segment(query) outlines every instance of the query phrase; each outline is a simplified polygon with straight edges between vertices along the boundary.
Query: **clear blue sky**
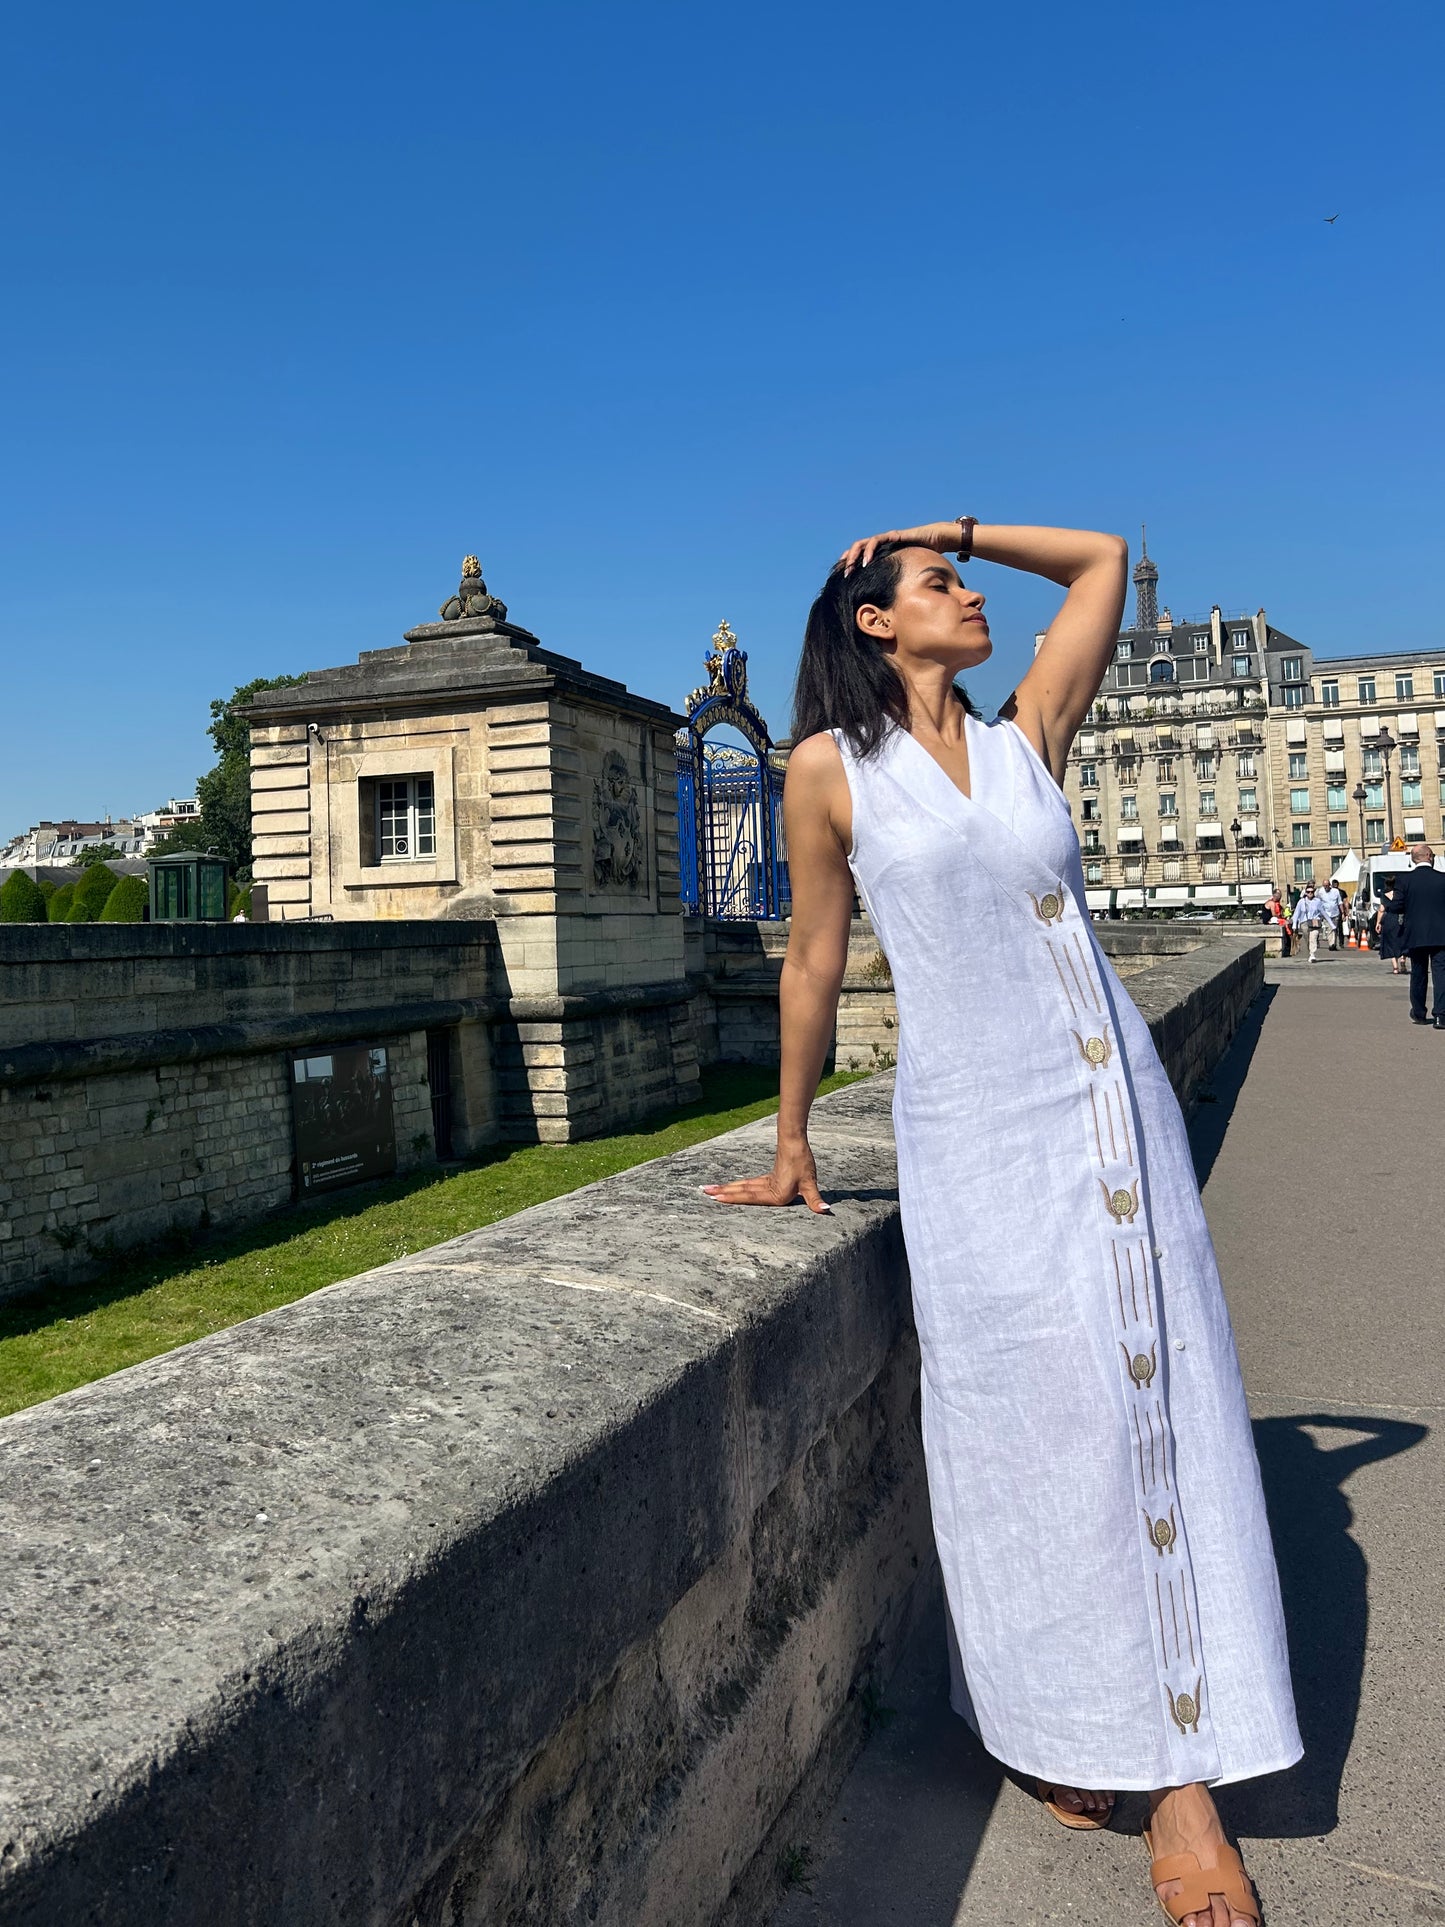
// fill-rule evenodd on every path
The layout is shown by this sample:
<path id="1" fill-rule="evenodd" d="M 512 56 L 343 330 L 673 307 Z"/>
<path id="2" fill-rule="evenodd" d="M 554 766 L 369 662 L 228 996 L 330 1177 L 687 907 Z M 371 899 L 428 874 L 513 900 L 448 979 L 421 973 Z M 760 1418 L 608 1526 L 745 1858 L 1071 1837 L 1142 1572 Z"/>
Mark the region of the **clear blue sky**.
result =
<path id="1" fill-rule="evenodd" d="M 750 649 L 755 692 L 779 735 L 809 595 L 846 539 L 894 521 L 957 514 L 1149 531 L 1165 600 L 1179 613 L 1254 606 L 1320 651 L 1432 645 L 1440 639 L 1442 313 L 1440 91 L 1445 11 L 1437 4 L 1028 5 L 901 12 L 852 4 L 594 5 L 145 5 L 30 7 L 10 17 L 0 87 L 4 174 L 3 756 L 0 837 L 41 816 L 151 807 L 207 766 L 207 701 L 248 678 L 342 662 L 433 616 L 474 548 L 492 587 L 546 643 L 657 698 L 681 701 L 720 616 Z M 1055 598 L 1048 586 L 982 566 L 999 652 L 974 689 L 995 704 L 1012 685 Z"/>

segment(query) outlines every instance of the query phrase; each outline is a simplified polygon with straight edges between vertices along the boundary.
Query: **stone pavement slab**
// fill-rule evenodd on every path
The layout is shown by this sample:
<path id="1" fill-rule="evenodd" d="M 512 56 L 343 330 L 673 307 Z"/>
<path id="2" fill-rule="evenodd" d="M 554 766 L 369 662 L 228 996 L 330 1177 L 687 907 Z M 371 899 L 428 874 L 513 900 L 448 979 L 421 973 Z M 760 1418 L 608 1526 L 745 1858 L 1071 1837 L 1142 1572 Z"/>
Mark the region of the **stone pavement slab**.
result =
<path id="1" fill-rule="evenodd" d="M 1287 1774 L 1220 1790 L 1220 1804 L 1256 1877 L 1270 1927 L 1412 1927 L 1445 1920 L 1445 1522 L 1445 1191 L 1445 1035 L 1409 1024 L 1406 984 L 1375 957 L 1349 954 L 1316 964 L 1271 963 L 1267 986 L 1193 1119 L 1196 1159 L 1243 1361 L 1280 1564 L 1306 1759 Z M 941 1621 L 935 1614 L 887 1689 L 888 1718 L 858 1760 L 824 1829 L 795 1864 L 805 1875 L 774 1916 L 773 1927 L 1140 1927 L 1157 1919 L 1138 1831 L 1145 1802 L 1127 1797 L 1106 1835 L 1069 1835 L 991 1760 L 947 1707 Z"/>

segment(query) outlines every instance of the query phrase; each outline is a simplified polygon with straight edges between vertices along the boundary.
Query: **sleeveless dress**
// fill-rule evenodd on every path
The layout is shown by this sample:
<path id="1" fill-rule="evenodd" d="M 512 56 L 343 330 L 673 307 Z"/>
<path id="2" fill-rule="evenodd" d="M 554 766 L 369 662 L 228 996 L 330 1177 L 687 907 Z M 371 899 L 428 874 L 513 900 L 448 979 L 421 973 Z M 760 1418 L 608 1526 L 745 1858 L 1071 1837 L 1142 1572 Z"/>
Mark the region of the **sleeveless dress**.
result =
<path id="1" fill-rule="evenodd" d="M 1239 1366 L 1179 1105 L 1144 1022 L 1097 943 L 1086 908 L 1079 846 L 1065 797 L 1016 724 L 967 720 L 971 799 L 906 731 L 892 727 L 875 756 L 860 761 L 835 730 L 852 796 L 854 839 L 849 866 L 891 967 L 900 1016 L 894 1107 L 901 1209 L 922 1358 L 922 1423 L 932 1514 L 951 1622 L 952 1704 L 1002 1763 L 1045 1780 L 1120 1791 L 1242 1779 L 1287 1767 L 1300 1757 L 1277 1577 Z"/>

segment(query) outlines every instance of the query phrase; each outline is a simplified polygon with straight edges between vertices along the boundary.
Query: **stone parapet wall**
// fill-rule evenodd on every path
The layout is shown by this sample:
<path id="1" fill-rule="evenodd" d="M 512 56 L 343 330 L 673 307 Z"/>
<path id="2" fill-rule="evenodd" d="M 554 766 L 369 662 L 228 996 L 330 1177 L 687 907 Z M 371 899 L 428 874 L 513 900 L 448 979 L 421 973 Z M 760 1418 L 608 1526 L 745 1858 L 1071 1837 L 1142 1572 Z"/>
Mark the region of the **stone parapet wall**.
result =
<path id="1" fill-rule="evenodd" d="M 226 1927 L 292 1920 L 322 1927 L 492 1927 L 499 1922 L 635 1927 L 735 1927 L 767 1916 L 780 1858 L 846 1770 L 904 1640 L 938 1588 L 916 1416 L 917 1358 L 897 1209 L 888 1074 L 818 1101 L 811 1132 L 832 1214 L 726 1211 L 701 1197 L 701 1184 L 759 1170 L 773 1153 L 769 1119 L 402 1260 L 0 1423 L 0 1548 L 8 1578 L 0 1641 L 8 1698 L 0 1739 L 4 1817 L 0 1915 L 8 1927 L 103 1919 L 108 1927 Z M 1130 985 L 1184 1097 L 1213 1066 L 1260 981 L 1260 944 L 1234 938 L 1161 958 Z"/>
<path id="2" fill-rule="evenodd" d="M 936 1585 L 916 1416 L 917 1364 L 892 1184 L 887 1080 L 822 1101 L 815 1136 L 836 1215 L 726 1213 L 698 1195 L 705 1179 L 756 1166 L 769 1137 L 762 1124 L 555 1201 L 0 1422 L 0 1524 L 9 1579 L 0 1639 L 8 1684 L 0 1764 L 6 1804 L 0 1914 L 9 1927 L 103 1918 L 112 1927 L 303 1921 L 310 1927 L 473 1927 L 504 1920 L 671 1927 L 759 1917 L 801 1800 L 824 1795 L 845 1768 L 907 1632 Z"/>

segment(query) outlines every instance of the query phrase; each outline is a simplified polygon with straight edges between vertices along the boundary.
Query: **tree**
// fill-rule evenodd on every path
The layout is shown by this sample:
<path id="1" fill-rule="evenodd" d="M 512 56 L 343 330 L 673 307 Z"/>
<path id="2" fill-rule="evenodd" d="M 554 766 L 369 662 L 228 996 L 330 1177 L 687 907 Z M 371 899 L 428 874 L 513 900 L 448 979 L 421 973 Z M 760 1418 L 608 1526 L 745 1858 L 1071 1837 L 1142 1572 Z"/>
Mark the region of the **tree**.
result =
<path id="1" fill-rule="evenodd" d="M 92 920 L 98 917 L 117 881 L 117 873 L 103 863 L 96 863 L 88 866 L 75 888 L 74 904 L 85 904 Z"/>
<path id="2" fill-rule="evenodd" d="M 144 922 L 149 904 L 149 891 L 146 879 L 137 875 L 125 875 L 118 880 L 99 914 L 98 921 L 133 923 Z"/>
<path id="3" fill-rule="evenodd" d="M 251 867 L 250 727 L 236 708 L 260 690 L 304 683 L 305 676 L 283 676 L 255 679 L 237 688 L 229 698 L 212 701 L 209 734 L 218 754 L 218 764 L 198 780 L 199 824 L 175 831 L 155 847 L 155 854 L 174 849 L 209 849 L 226 859 L 237 881 L 249 880 Z"/>
<path id="4" fill-rule="evenodd" d="M 57 923 L 66 921 L 74 900 L 75 884 L 64 884 L 58 888 L 48 902 L 48 920 Z"/>
<path id="5" fill-rule="evenodd" d="M 38 886 L 48 906 L 50 900 L 56 892 L 57 887 L 51 880 L 47 879 L 38 879 Z"/>
<path id="6" fill-rule="evenodd" d="M 48 921 L 45 899 L 35 881 L 23 869 L 15 869 L 0 888 L 0 923 L 40 923 Z"/>
<path id="7" fill-rule="evenodd" d="M 99 844 L 85 848 L 70 860 L 70 867 L 83 870 L 98 862 L 108 863 L 124 857 L 125 853 L 115 845 L 104 841 Z"/>
<path id="8" fill-rule="evenodd" d="M 78 896 L 73 902 L 63 921 L 70 923 L 81 923 L 93 921 L 94 915 L 86 902 Z"/>

